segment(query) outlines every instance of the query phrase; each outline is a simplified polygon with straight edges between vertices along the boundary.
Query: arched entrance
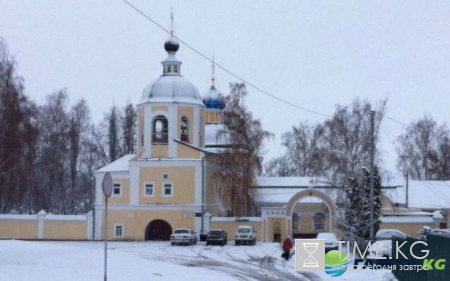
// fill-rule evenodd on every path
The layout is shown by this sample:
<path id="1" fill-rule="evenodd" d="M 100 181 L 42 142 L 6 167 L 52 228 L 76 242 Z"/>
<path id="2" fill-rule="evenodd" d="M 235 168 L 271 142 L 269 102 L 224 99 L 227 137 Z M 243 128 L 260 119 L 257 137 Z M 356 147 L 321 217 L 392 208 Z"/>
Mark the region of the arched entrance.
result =
<path id="1" fill-rule="evenodd" d="M 150 222 L 147 226 L 145 232 L 145 240 L 160 240 L 165 241 L 170 240 L 170 236 L 172 233 L 172 228 L 170 224 L 164 220 L 158 219 Z"/>
<path id="2" fill-rule="evenodd" d="M 334 232 L 334 219 L 336 215 L 336 207 L 334 203 L 330 197 L 325 193 L 316 189 L 309 188 L 309 189 L 304 190 L 297 193 L 291 198 L 286 206 L 287 232 L 292 236 L 294 231 L 300 232 L 295 227 L 299 228 L 299 222 L 300 220 L 297 215 L 294 211 L 296 204 L 304 198 L 315 197 L 321 200 L 326 207 L 326 213 L 323 213 L 318 210 L 314 212 L 311 217 L 311 222 L 310 222 L 312 226 L 311 233 L 299 233 L 299 235 L 304 235 L 296 238 L 314 238 L 317 232 L 326 231 Z M 307 236 L 310 235 L 311 237 Z"/>

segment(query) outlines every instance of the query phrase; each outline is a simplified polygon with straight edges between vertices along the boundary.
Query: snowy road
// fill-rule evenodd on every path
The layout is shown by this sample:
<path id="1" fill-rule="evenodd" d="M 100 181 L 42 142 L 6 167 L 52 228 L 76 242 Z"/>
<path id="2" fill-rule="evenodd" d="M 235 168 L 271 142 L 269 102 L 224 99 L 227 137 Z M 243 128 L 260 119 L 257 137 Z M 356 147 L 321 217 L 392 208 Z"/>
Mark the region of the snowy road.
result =
<path id="1" fill-rule="evenodd" d="M 286 262 L 281 259 L 281 250 L 279 244 L 273 243 L 258 243 L 254 246 L 235 246 L 230 243 L 224 247 L 218 246 L 206 246 L 201 242 L 192 246 L 172 246 L 167 242 L 108 242 L 108 280 L 194 280 L 199 281 L 226 280 L 305 280 L 333 280 L 337 281 L 357 280 L 374 281 L 389 280 L 386 276 L 387 271 L 373 271 L 351 270 L 340 277 L 331 277 L 322 272 L 315 273 L 309 272 L 295 272 L 294 267 L 294 260 Z M 85 280 L 103 280 L 103 242 L 49 242 L 0 240 L 0 280 L 62 280 L 66 281 Z"/>

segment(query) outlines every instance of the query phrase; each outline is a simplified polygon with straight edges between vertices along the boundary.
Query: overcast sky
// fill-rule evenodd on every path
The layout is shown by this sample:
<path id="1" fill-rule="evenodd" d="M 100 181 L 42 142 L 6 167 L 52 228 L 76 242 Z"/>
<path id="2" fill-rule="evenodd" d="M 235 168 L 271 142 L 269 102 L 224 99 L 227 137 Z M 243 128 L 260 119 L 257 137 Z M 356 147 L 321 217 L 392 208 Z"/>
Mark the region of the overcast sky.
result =
<path id="1" fill-rule="evenodd" d="M 439 123 L 450 122 L 450 1 L 241 1 L 235 0 L 169 1 L 128 0 L 164 27 L 170 29 L 170 9 L 174 9 L 176 35 L 208 57 L 215 56 L 217 63 L 270 93 L 302 107 L 329 115 L 333 114 L 336 104 L 348 105 L 357 97 L 374 101 L 388 97 L 388 116 L 407 123 L 430 113 Z M 46 95 L 65 86 L 73 103 L 85 97 L 92 111 L 92 118 L 97 122 L 112 104 L 124 105 L 128 99 L 135 104 L 139 101 L 143 88 L 163 74 L 160 62 L 168 56 L 162 47 L 168 35 L 121 0 L 85 1 L 48 1 L 0 0 L 0 35 L 7 40 L 12 54 L 17 58 L 19 74 L 25 78 L 26 94 L 38 103 L 43 103 Z M 280 145 L 281 135 L 301 121 L 322 122 L 326 117 L 302 111 L 279 102 L 249 87 L 250 94 L 246 102 L 256 117 L 262 120 L 264 128 L 276 134 L 276 140 L 267 143 L 266 159 L 281 155 L 283 151 Z M 194 83 L 202 95 L 210 84 L 211 64 L 182 44 L 176 56 L 183 62 L 182 75 Z M 382 132 L 385 166 L 394 172 L 396 155 L 391 140 L 403 131 L 402 125 L 385 119 Z M 228 83 L 238 80 L 216 67 L 217 86 L 224 94 L 229 91 Z"/>

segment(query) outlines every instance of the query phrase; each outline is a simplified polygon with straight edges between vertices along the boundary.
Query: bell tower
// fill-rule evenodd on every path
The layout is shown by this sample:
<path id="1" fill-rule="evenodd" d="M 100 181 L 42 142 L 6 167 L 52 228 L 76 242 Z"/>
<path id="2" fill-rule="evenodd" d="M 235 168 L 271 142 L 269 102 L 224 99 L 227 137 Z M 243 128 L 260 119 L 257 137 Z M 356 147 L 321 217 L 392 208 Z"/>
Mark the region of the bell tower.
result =
<path id="1" fill-rule="evenodd" d="M 204 146 L 204 105 L 200 95 L 197 89 L 194 85 L 181 75 L 181 64 L 183 63 L 176 58 L 176 53 L 179 49 L 180 45 L 172 29 L 170 37 L 164 42 L 164 48 L 168 55 L 166 59 L 161 62 L 162 66 L 162 75 L 155 81 L 147 86 L 144 90 L 138 108 L 138 147 L 138 158 L 193 158 L 193 154 L 185 153 L 186 147 L 179 147 L 184 144 L 200 148 Z"/>

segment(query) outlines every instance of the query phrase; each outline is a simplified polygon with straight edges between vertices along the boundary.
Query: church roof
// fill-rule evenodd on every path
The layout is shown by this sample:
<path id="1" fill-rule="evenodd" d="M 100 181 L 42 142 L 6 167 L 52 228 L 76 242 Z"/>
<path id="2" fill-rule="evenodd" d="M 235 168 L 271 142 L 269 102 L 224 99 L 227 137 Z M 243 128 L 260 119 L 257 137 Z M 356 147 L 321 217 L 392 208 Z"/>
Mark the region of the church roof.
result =
<path id="1" fill-rule="evenodd" d="M 140 103 L 152 102 L 159 103 L 191 103 L 203 105 L 201 97 L 196 87 L 187 79 L 180 75 L 163 75 L 155 81 L 147 86 L 144 90 L 141 98 Z"/>
<path id="2" fill-rule="evenodd" d="M 203 105 L 203 102 L 198 90 L 190 81 L 181 75 L 181 64 L 183 63 L 176 58 L 176 53 L 180 47 L 178 41 L 173 35 L 165 42 L 164 48 L 168 52 L 168 56 L 165 60 L 161 62 L 163 66 L 163 75 L 147 86 L 143 91 L 140 102 L 141 104 L 146 103 L 186 103 Z"/>
<path id="3" fill-rule="evenodd" d="M 101 168 L 96 171 L 97 172 L 125 172 L 129 171 L 129 161 L 133 159 L 136 155 L 137 154 L 128 154 Z"/>

